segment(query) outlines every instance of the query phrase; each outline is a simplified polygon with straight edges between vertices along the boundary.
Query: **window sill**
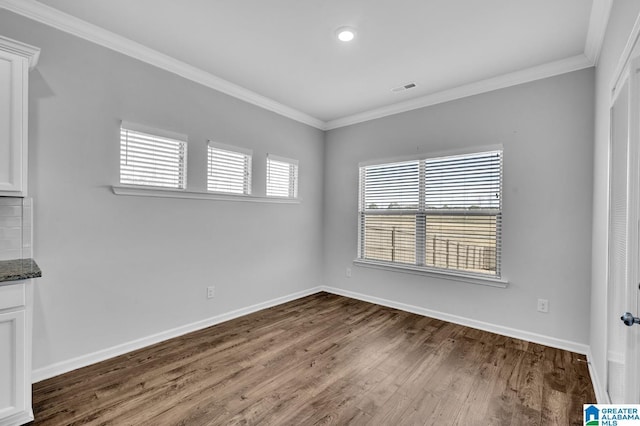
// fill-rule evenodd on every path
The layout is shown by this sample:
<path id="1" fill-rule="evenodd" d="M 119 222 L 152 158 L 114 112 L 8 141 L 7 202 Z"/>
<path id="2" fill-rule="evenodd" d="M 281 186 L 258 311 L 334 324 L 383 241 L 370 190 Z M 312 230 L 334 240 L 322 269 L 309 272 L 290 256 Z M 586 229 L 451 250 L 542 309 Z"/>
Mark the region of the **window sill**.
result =
<path id="1" fill-rule="evenodd" d="M 417 266 L 392 264 L 387 262 L 374 261 L 361 259 L 356 259 L 352 262 L 358 266 L 380 269 L 397 272 L 429 276 L 445 279 L 475 284 L 501 288 L 506 288 L 509 283 L 506 279 L 486 277 L 450 271 L 441 271 Z"/>
<path id="2" fill-rule="evenodd" d="M 209 192 L 193 192 L 163 188 L 157 188 L 133 186 L 112 186 L 113 193 L 117 195 L 134 196 L 141 196 L 167 198 L 195 199 L 219 201 L 253 202 L 262 203 L 287 204 L 300 204 L 301 198 L 282 198 L 247 195 L 232 194 Z"/>

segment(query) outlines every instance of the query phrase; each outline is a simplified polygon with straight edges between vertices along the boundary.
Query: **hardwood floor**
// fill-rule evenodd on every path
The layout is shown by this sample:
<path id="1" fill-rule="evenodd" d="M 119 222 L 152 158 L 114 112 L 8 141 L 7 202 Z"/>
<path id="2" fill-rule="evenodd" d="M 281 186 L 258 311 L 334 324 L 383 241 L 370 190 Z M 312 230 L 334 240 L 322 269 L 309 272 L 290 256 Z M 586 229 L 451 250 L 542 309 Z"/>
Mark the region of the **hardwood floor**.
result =
<path id="1" fill-rule="evenodd" d="M 584 356 L 326 293 L 320 293 L 205 329 L 34 384 L 35 425 L 232 425 L 236 424 L 293 425 L 333 424 L 402 425 L 582 425 L 582 404 L 596 402 Z"/>

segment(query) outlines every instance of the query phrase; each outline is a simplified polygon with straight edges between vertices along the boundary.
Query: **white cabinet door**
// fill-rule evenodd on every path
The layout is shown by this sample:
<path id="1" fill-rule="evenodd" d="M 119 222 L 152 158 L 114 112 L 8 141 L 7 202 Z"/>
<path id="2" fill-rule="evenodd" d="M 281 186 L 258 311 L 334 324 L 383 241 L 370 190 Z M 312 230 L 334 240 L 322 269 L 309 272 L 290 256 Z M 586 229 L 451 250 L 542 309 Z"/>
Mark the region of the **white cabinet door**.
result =
<path id="1" fill-rule="evenodd" d="M 27 101 L 28 60 L 24 57 L 0 50 L 0 195 L 19 196 L 24 196 L 26 191 L 26 165 Z"/>
<path id="2" fill-rule="evenodd" d="M 25 346 L 26 340 L 26 313 L 24 309 L 0 314 L 0 425 L 14 417 L 22 417 L 27 409 L 26 384 L 27 378 Z"/>

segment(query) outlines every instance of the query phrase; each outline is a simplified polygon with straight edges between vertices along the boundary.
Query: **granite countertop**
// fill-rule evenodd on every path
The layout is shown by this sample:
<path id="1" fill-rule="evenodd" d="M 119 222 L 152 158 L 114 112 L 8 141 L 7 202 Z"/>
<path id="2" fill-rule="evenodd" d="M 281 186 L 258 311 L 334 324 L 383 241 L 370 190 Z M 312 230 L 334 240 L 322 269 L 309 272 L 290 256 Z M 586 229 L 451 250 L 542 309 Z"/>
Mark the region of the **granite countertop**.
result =
<path id="1" fill-rule="evenodd" d="M 20 259 L 0 261 L 0 285 L 8 284 L 11 281 L 34 278 L 42 276 L 41 270 L 33 259 L 30 258 L 26 259 Z"/>

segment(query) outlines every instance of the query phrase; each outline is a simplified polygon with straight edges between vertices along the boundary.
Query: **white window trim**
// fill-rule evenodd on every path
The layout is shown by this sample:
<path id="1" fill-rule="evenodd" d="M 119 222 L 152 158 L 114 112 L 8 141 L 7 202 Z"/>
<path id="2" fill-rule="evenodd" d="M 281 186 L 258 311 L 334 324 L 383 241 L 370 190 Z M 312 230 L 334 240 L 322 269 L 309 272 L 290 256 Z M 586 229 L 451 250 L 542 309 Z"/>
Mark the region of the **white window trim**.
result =
<path id="1" fill-rule="evenodd" d="M 355 258 L 352 263 L 357 266 L 372 268 L 396 272 L 401 272 L 416 275 L 420 275 L 482 285 L 501 288 L 506 288 L 510 282 L 503 277 L 499 278 L 481 275 L 469 274 L 462 272 L 446 270 L 440 270 L 436 268 L 427 268 L 413 265 L 363 259 Z"/>
<path id="2" fill-rule="evenodd" d="M 472 148 L 457 149 L 451 150 L 437 151 L 426 153 L 415 154 L 406 156 L 400 156 L 388 158 L 367 160 L 358 163 L 358 168 L 366 166 L 371 166 L 392 163 L 416 160 L 423 160 L 427 159 L 451 156 L 471 154 L 490 151 L 504 151 L 504 148 L 502 144 L 495 144 L 491 145 L 485 145 Z"/>
<path id="3" fill-rule="evenodd" d="M 184 134 L 179 133 L 140 124 L 126 121 L 123 120 L 120 127 L 129 130 L 136 131 L 166 138 L 178 140 L 184 142 L 188 142 L 188 136 Z"/>
<path id="4" fill-rule="evenodd" d="M 263 196 L 236 194 L 232 194 L 212 192 L 188 191 L 176 189 L 133 185 L 112 185 L 112 190 L 115 195 L 167 198 L 194 199 L 202 200 L 221 201 L 251 202 L 262 203 L 285 204 L 301 204 L 302 198 L 269 197 Z"/>
<path id="5" fill-rule="evenodd" d="M 358 201 L 358 220 L 357 257 L 353 260 L 353 264 L 358 266 L 411 274 L 427 276 L 469 283 L 501 288 L 506 288 L 509 282 L 502 273 L 499 277 L 481 274 L 465 273 L 464 271 L 448 270 L 430 267 L 365 259 L 360 257 L 362 245 L 360 227 L 360 205 L 361 199 L 360 184 L 359 188 Z M 492 151 L 501 151 L 504 169 L 504 149 L 502 144 L 494 144 L 468 148 L 435 152 L 416 154 L 412 155 L 362 161 L 358 163 L 358 170 L 362 167 L 400 162 L 469 154 Z M 502 254 L 498 254 L 497 261 L 501 262 Z M 504 201 L 504 186 L 501 194 Z"/>
<path id="6" fill-rule="evenodd" d="M 207 151 L 207 188 L 208 186 L 208 177 L 209 169 L 208 171 L 209 157 L 208 148 L 210 147 L 231 152 L 243 154 L 249 157 L 249 167 L 253 168 L 253 150 L 241 147 L 221 143 L 210 140 L 208 140 Z M 249 192 L 248 194 L 243 194 L 220 191 L 215 191 L 207 190 L 207 193 L 214 194 L 218 194 L 227 196 L 252 197 L 253 185 L 252 178 L 253 180 L 253 171 L 249 170 L 248 182 Z"/>
<path id="7" fill-rule="evenodd" d="M 212 140 L 208 140 L 208 146 L 228 151 L 244 154 L 249 156 L 253 156 L 253 150 L 247 148 L 216 142 Z"/>
<path id="8" fill-rule="evenodd" d="M 134 187 L 158 189 L 168 191 L 185 191 L 188 187 L 188 136 L 184 134 L 179 133 L 131 122 L 123 120 L 121 120 L 119 131 L 120 135 L 123 129 L 144 133 L 151 135 L 176 140 L 185 143 L 185 155 L 183 167 L 184 171 L 183 180 L 184 178 L 184 188 L 173 188 L 151 185 L 132 185 L 120 183 L 121 186 L 128 187 Z"/>
<path id="9" fill-rule="evenodd" d="M 283 199 L 296 200 L 300 199 L 299 194 L 299 161 L 295 159 L 267 153 L 267 166 L 266 168 L 268 173 L 268 164 L 269 160 L 286 163 L 296 166 L 297 169 L 295 185 L 296 187 L 296 193 L 297 193 L 295 197 L 285 196 L 271 195 L 267 195 L 268 198 L 279 199 Z M 267 189 L 268 182 L 265 182 L 265 193 Z"/>
<path id="10" fill-rule="evenodd" d="M 295 159 L 289 158 L 268 153 L 267 156 L 268 159 L 271 159 L 275 161 L 284 162 L 293 164 L 297 166 L 299 165 L 299 161 Z"/>

